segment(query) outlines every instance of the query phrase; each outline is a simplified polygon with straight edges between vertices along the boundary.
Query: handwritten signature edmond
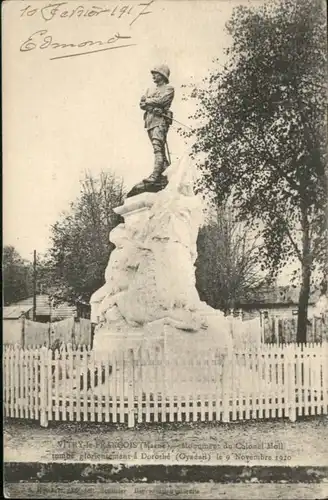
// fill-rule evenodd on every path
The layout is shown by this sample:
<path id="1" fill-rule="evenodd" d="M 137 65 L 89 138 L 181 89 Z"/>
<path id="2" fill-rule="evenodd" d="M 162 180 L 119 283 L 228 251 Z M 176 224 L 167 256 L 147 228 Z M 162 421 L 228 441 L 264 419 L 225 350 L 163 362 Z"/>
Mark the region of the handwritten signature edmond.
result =
<path id="1" fill-rule="evenodd" d="M 80 19 L 88 20 L 94 17 L 106 15 L 113 19 L 128 19 L 130 27 L 145 15 L 153 13 L 148 7 L 156 0 L 146 0 L 145 2 L 125 4 L 117 4 L 113 7 L 92 5 L 92 7 L 82 5 L 72 8 L 68 2 L 49 3 L 37 8 L 28 5 L 21 10 L 20 18 L 40 17 L 42 22 L 47 23 L 56 19 L 58 20 Z M 50 57 L 50 60 L 80 56 L 102 51 L 110 50 L 129 47 L 137 45 L 136 43 L 126 43 L 133 40 L 131 35 L 122 35 L 118 32 L 104 39 L 87 39 L 76 42 L 62 42 L 54 39 L 48 29 L 40 29 L 31 34 L 20 46 L 20 52 L 28 52 L 36 50 L 46 51 L 47 50 L 57 49 L 57 53 L 62 51 L 62 49 L 87 49 L 84 51 L 78 50 L 71 53 L 60 54 Z"/>
<path id="2" fill-rule="evenodd" d="M 60 43 L 53 40 L 53 36 L 47 32 L 49 30 L 39 30 L 34 33 L 25 41 L 21 44 L 20 49 L 21 52 L 26 52 L 37 49 L 43 50 L 48 49 L 84 48 L 90 47 L 88 48 L 110 45 L 109 47 L 98 48 L 94 50 L 89 50 L 85 52 L 80 52 L 55 56 L 50 58 L 51 60 L 85 55 L 91 53 L 107 50 L 129 47 L 137 44 L 117 44 L 118 41 L 133 38 L 130 36 L 123 36 L 118 33 L 104 40 L 87 40 L 75 43 Z"/>

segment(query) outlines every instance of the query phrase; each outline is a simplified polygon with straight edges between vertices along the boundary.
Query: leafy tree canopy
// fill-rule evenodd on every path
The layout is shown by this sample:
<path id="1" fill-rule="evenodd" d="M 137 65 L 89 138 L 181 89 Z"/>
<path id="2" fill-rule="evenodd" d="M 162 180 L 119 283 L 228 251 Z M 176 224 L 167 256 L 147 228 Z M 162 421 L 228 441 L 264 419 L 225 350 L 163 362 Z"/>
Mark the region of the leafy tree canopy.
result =
<path id="1" fill-rule="evenodd" d="M 9 305 L 11 304 L 27 298 L 33 294 L 33 271 L 32 264 L 26 260 L 22 258 L 15 248 L 7 245 L 3 250 L 3 285 L 4 305 Z"/>
<path id="2" fill-rule="evenodd" d="M 104 284 L 104 273 L 110 254 L 114 247 L 109 241 L 109 232 L 122 220 L 112 209 L 122 204 L 124 195 L 122 180 L 109 172 L 103 172 L 96 178 L 90 174 L 86 174 L 81 186 L 80 194 L 76 201 L 71 204 L 70 211 L 63 214 L 60 220 L 52 226 L 52 246 L 45 260 L 43 277 L 47 284 L 47 289 L 51 288 L 54 296 L 73 302 L 77 300 L 88 302 L 92 293 Z"/>
<path id="3" fill-rule="evenodd" d="M 230 206 L 226 205 L 215 210 L 214 215 L 200 230 L 197 243 L 198 251 L 198 257 L 196 263 L 196 285 L 201 299 L 205 301 L 214 308 L 220 309 L 226 312 L 235 308 L 241 299 L 245 299 L 251 293 L 260 288 L 266 282 L 267 276 L 261 270 L 259 262 L 259 255 L 261 251 L 261 245 L 259 239 L 245 230 L 245 225 L 236 219 L 236 215 Z"/>
<path id="4" fill-rule="evenodd" d="M 301 288 L 299 318 L 299 340 L 304 338 L 311 274 L 315 266 L 324 269 L 327 261 L 327 174 L 326 88 L 327 69 L 326 16 L 324 3 L 320 0 L 280 0 L 251 8 L 243 6 L 236 8 L 226 27 L 232 38 L 232 45 L 227 50 L 228 63 L 207 77 L 205 89 L 195 89 L 193 94 L 198 100 L 198 110 L 194 118 L 203 121 L 203 125 L 190 132 L 195 140 L 194 151 L 207 154 L 203 169 L 203 187 L 214 192 L 218 202 L 232 196 L 242 218 L 251 224 L 260 219 L 263 224 L 262 236 L 266 245 L 261 255 L 273 274 L 290 260 L 298 260 L 301 268 Z"/>

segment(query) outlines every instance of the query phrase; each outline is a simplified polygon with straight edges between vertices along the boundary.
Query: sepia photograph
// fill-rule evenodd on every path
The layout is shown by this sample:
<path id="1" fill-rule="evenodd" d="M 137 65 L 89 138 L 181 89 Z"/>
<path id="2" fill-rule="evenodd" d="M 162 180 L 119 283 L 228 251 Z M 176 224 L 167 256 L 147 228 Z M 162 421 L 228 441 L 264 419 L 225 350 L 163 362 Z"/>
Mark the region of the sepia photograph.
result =
<path id="1" fill-rule="evenodd" d="M 323 0 L 6 0 L 2 2 L 3 244 L 3 372 L 4 498 L 204 499 L 319 500 L 328 498 L 328 289 L 327 8 Z"/>

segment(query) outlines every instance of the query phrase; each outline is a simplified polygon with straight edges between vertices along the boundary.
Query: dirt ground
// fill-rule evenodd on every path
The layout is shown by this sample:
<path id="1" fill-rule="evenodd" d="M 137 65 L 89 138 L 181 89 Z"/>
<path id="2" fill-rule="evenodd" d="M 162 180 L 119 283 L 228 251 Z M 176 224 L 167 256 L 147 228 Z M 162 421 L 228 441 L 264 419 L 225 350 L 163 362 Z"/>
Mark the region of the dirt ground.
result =
<path id="1" fill-rule="evenodd" d="M 50 423 L 47 428 L 40 427 L 39 422 L 10 419 L 6 420 L 4 426 L 5 483 L 4 494 L 5 498 L 49 498 L 164 499 L 168 498 L 237 500 L 249 498 L 256 500 L 319 500 L 328 498 L 328 417 L 313 417 L 292 423 L 287 420 L 239 422 L 235 423 L 149 424 L 139 425 L 133 430 L 121 425 L 90 423 L 64 422 Z M 263 456 L 275 458 L 268 462 Z M 286 461 L 278 457 L 290 457 Z"/>
<path id="2" fill-rule="evenodd" d="M 108 462 L 151 464 L 163 463 L 168 464 L 229 465 L 310 466 L 328 466 L 328 416 L 321 417 L 311 417 L 292 423 L 287 420 L 263 421 L 252 421 L 223 424 L 218 422 L 171 424 L 141 424 L 132 429 L 118 425 L 98 423 L 50 422 L 47 428 L 40 427 L 39 422 L 14 419 L 7 419 L 4 424 L 4 452 L 5 462 Z"/>

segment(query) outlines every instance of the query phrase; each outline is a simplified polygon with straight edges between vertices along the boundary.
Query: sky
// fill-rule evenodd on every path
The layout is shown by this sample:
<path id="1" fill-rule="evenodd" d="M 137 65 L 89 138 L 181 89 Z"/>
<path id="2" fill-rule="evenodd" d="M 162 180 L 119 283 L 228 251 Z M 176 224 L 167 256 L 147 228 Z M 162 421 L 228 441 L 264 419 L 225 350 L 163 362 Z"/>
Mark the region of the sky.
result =
<path id="1" fill-rule="evenodd" d="M 187 125 L 195 103 L 182 99 L 185 84 L 200 83 L 214 65 L 213 59 L 218 58 L 224 62 L 224 49 L 231 42 L 223 26 L 231 15 L 233 7 L 242 2 L 211 0 L 156 0 L 146 8 L 138 1 L 124 1 L 116 0 L 52 2 L 37 0 L 8 0 L 3 5 L 3 113 L 4 243 L 13 245 L 24 258 L 31 259 L 34 248 L 39 253 L 44 253 L 49 245 L 50 228 L 79 193 L 79 181 L 87 169 L 96 176 L 101 170 L 114 170 L 118 176 L 122 176 L 128 189 L 152 171 L 152 151 L 144 128 L 139 102 L 140 97 L 148 86 L 152 84 L 150 70 L 155 64 L 167 63 L 171 70 L 171 82 L 176 92 L 172 108 L 175 118 Z M 174 125 L 169 132 L 168 141 L 173 161 L 177 160 L 184 152 L 186 146 Z M 80 56 L 56 58 L 60 56 L 124 44 L 135 44 L 115 50 L 104 50 Z M 77 44 L 90 40 L 103 42 L 114 37 L 112 44 L 61 48 L 58 44 Z M 88 11 L 94 7 L 105 12 L 88 16 Z M 149 14 L 141 14 L 144 7 Z"/>
<path id="2" fill-rule="evenodd" d="M 79 195 L 81 179 L 87 171 L 96 176 L 103 170 L 111 170 L 123 179 L 127 190 L 152 172 L 153 154 L 143 123 L 143 114 L 139 107 L 140 97 L 152 82 L 150 71 L 155 65 L 167 63 L 171 70 L 170 83 L 175 87 L 175 97 L 171 108 L 176 119 L 187 125 L 195 109 L 195 101 L 183 99 L 185 91 L 184 85 L 201 85 L 203 80 L 218 65 L 213 60 L 218 59 L 220 65 L 225 63 L 224 49 L 232 42 L 224 28 L 236 5 L 258 3 L 263 0 L 92 0 L 80 1 L 8 0 L 2 4 L 3 24 L 2 38 L 3 84 L 3 244 L 13 245 L 23 258 L 32 260 L 34 248 L 39 255 L 45 253 L 50 244 L 51 226 Z M 170 130 L 168 140 L 172 162 L 178 161 L 188 146 L 173 125 Z M 282 273 L 281 284 L 288 284 L 288 274 Z M 113 49 L 121 44 L 130 46 Z M 87 41 L 98 42 L 92 46 Z"/>

